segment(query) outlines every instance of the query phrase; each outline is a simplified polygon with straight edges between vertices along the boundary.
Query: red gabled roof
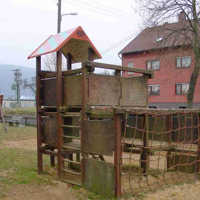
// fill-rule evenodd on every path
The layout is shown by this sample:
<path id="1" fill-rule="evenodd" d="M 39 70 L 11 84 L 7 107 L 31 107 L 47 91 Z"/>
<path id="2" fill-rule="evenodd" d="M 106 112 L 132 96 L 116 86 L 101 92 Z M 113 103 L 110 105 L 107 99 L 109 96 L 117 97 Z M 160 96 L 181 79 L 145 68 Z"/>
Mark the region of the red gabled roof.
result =
<path id="1" fill-rule="evenodd" d="M 120 54 L 135 53 L 153 50 L 172 47 L 176 47 L 186 45 L 190 45 L 191 43 L 192 35 L 190 29 L 189 23 L 187 22 L 183 23 L 179 22 L 175 23 L 166 23 L 162 25 L 144 29 L 139 35 L 135 38 L 125 47 L 119 52 Z"/>
<path id="2" fill-rule="evenodd" d="M 59 51 L 59 50 L 63 50 L 63 48 L 67 47 L 68 43 L 70 43 L 70 41 L 75 40 L 79 42 L 80 43 L 82 42 L 81 50 L 83 51 L 84 45 L 83 47 L 83 43 L 84 41 L 85 48 L 88 48 L 89 47 L 93 49 L 95 55 L 94 56 L 95 59 L 101 58 L 101 56 L 91 41 L 88 37 L 83 30 L 81 26 L 78 27 L 55 35 L 51 35 L 37 48 L 28 56 L 28 59 L 47 54 Z M 74 49 L 77 48 L 76 51 L 78 51 L 78 50 L 77 46 L 72 46 L 73 44 L 71 43 L 70 49 Z M 65 54 L 66 53 L 67 54 L 66 50 L 64 53 Z M 87 51 L 86 49 L 84 50 Z"/>

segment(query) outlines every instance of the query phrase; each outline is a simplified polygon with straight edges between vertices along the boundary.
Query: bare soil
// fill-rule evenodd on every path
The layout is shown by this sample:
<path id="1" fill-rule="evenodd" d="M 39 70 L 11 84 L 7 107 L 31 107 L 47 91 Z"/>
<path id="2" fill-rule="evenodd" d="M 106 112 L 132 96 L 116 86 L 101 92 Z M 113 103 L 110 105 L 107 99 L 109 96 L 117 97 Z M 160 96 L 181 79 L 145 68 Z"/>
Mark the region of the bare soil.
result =
<path id="1" fill-rule="evenodd" d="M 56 181 L 54 185 L 17 185 L 9 189 L 6 193 L 5 197 L 0 198 L 2 200 L 86 200 L 88 199 L 85 191 L 81 189 L 80 191 L 73 190 L 71 186 L 67 184 L 62 182 Z M 159 184 L 157 190 L 153 192 L 150 192 L 141 194 L 139 198 L 135 197 L 129 198 L 131 200 L 137 200 L 141 199 L 146 200 L 200 200 L 200 181 L 190 184 L 175 185 L 165 186 L 164 189 L 159 189 Z M 12 148 L 20 148 L 28 150 L 36 150 L 37 145 L 36 144 L 36 139 L 28 139 L 16 141 L 3 141 L 1 145 L 1 150 L 3 147 Z M 6 176 L 6 170 L 3 175 L 2 173 L 1 176 Z M 96 200 L 101 200 L 100 198 Z M 173 177 L 176 179 L 176 176 Z M 184 176 L 184 174 L 181 175 Z M 129 184 L 131 183 L 126 183 Z"/>
<path id="2" fill-rule="evenodd" d="M 24 139 L 26 140 L 10 141 L 4 141 L 2 142 L 2 146 L 9 148 L 19 148 L 27 150 L 36 150 L 37 144 L 37 143 L 36 139 Z"/>
<path id="3" fill-rule="evenodd" d="M 18 185 L 12 188 L 6 195 L 6 197 L 3 197 L 2 200 L 75 200 L 77 199 L 73 193 L 72 189 L 66 184 L 64 183 L 58 182 L 54 185 L 45 185 L 47 186 L 41 185 Z"/>

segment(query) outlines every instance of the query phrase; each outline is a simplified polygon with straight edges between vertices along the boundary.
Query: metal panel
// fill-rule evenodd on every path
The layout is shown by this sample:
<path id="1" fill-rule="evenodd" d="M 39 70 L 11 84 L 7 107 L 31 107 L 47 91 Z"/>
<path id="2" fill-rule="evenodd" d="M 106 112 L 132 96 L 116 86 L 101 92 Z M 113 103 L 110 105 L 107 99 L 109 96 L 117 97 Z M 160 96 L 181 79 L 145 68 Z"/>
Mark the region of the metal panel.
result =
<path id="1" fill-rule="evenodd" d="M 133 77 L 131 78 L 121 78 L 122 94 L 121 100 L 120 102 L 120 106 L 146 106 L 147 104 L 147 92 L 146 81 L 144 77 Z"/>
<path id="2" fill-rule="evenodd" d="M 69 106 L 74 106 L 81 105 L 82 103 L 82 94 L 81 96 L 82 85 L 81 87 L 82 76 L 65 76 L 64 79 L 64 105 Z"/>
<path id="3" fill-rule="evenodd" d="M 91 121 L 85 120 L 84 123 L 84 131 L 85 135 L 84 135 L 82 147 L 84 152 L 93 153 L 99 154 L 112 155 L 114 148 L 115 135 L 114 134 L 114 124 L 113 120 L 89 120 Z"/>
<path id="4" fill-rule="evenodd" d="M 107 76 L 91 74 L 90 76 L 89 74 L 89 105 L 119 105 L 120 89 L 120 82 L 118 77 L 111 76 Z"/>
<path id="5" fill-rule="evenodd" d="M 86 188 L 94 192 L 102 195 L 108 198 L 114 196 L 115 183 L 114 166 L 111 164 L 110 164 L 100 161 L 93 159 L 85 159 L 84 162 L 85 175 L 84 184 Z"/>
<path id="6" fill-rule="evenodd" d="M 52 79 L 46 79 L 41 81 L 42 86 L 41 93 L 42 105 L 45 106 L 56 106 L 56 79 L 54 78 Z"/>

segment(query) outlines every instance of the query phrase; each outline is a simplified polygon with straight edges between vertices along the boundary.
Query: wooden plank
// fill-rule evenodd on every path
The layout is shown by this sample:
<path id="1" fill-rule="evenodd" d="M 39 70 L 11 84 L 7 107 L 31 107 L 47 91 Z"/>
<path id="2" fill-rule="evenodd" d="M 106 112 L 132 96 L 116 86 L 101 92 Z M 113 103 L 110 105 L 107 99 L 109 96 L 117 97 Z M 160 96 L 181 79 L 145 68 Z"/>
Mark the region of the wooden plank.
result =
<path id="1" fill-rule="evenodd" d="M 85 130 L 83 141 L 83 152 L 105 155 L 112 155 L 114 150 L 115 133 L 114 128 L 114 121 L 109 119 L 110 120 L 84 120 L 84 132 Z"/>
<path id="2" fill-rule="evenodd" d="M 85 167 L 85 175 L 84 186 L 88 189 L 96 193 L 100 194 L 108 199 L 112 199 L 113 196 L 114 198 L 115 190 L 115 173 L 113 164 L 108 163 L 94 159 L 85 159 L 84 163 Z"/>
<path id="3" fill-rule="evenodd" d="M 82 76 L 80 75 L 76 75 L 78 76 L 70 76 L 64 77 L 64 105 L 67 106 L 78 106 L 82 104 Z"/>
<path id="4" fill-rule="evenodd" d="M 121 89 L 120 88 L 120 82 L 118 77 L 112 76 L 106 76 L 102 75 L 90 74 L 88 78 L 89 86 L 89 90 L 88 94 L 89 100 L 89 105 L 100 105 L 115 106 L 119 105 L 120 93 Z"/>
<path id="5" fill-rule="evenodd" d="M 122 66 L 109 64 L 101 63 L 94 62 L 88 61 L 84 62 L 85 65 L 89 67 L 94 67 L 108 69 L 112 69 L 114 70 L 125 71 L 139 73 L 146 75 L 150 78 L 153 78 L 153 72 L 151 71 L 146 70 L 142 69 L 131 68 L 129 67 Z"/>
<path id="6" fill-rule="evenodd" d="M 39 73 L 39 75 L 41 79 L 56 78 L 56 72 L 43 71 Z M 66 76 L 71 75 L 78 74 L 82 73 L 82 69 L 75 69 L 73 70 L 63 71 L 62 74 L 62 76 Z"/>
<path id="7" fill-rule="evenodd" d="M 147 106 L 147 98 L 148 100 L 147 91 L 146 80 L 144 76 L 140 77 L 124 78 L 122 78 L 120 79 L 122 91 L 120 102 L 120 106 L 131 106 L 138 107 L 136 106 L 145 107 Z"/>

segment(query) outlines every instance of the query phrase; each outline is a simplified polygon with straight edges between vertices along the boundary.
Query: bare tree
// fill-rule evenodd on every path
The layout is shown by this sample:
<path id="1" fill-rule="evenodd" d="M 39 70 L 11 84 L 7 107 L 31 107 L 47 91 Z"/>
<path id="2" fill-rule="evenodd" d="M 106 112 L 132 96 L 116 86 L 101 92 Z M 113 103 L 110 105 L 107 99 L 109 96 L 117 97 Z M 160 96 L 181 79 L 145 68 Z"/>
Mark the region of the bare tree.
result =
<path id="1" fill-rule="evenodd" d="M 54 53 L 55 54 L 46 55 L 44 59 L 44 65 L 46 70 L 52 71 L 56 71 L 56 54 Z"/>
<path id="2" fill-rule="evenodd" d="M 56 71 L 56 53 L 51 53 L 53 54 L 46 55 L 44 58 L 44 64 L 45 70 L 51 71 L 53 71 L 51 72 Z M 64 55 L 62 55 L 62 70 L 66 70 L 67 69 L 66 65 L 67 65 L 66 57 L 65 59 Z"/>
<path id="3" fill-rule="evenodd" d="M 200 68 L 200 25 L 199 21 L 200 17 L 199 18 L 200 12 L 200 0 L 140 0 L 137 5 L 139 5 L 140 14 L 142 14 L 145 19 L 145 24 L 149 26 L 154 26 L 152 27 L 158 26 L 166 22 L 173 22 L 178 13 L 182 13 L 181 17 L 183 18 L 179 26 L 173 27 L 166 26 L 165 34 L 167 30 L 167 33 L 160 44 L 164 47 L 167 42 L 172 47 L 188 47 L 192 48 L 194 55 L 195 60 L 194 61 L 194 68 L 190 78 L 189 89 L 187 95 L 187 101 L 188 107 L 192 107 L 193 103 L 195 88 L 199 74 Z M 164 28 L 165 26 L 161 26 Z"/>
<path id="4" fill-rule="evenodd" d="M 26 89 L 27 88 L 31 90 L 35 97 L 36 91 L 36 79 L 37 78 L 33 77 L 29 80 L 25 79 L 23 81 L 23 88 Z"/>

